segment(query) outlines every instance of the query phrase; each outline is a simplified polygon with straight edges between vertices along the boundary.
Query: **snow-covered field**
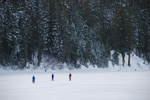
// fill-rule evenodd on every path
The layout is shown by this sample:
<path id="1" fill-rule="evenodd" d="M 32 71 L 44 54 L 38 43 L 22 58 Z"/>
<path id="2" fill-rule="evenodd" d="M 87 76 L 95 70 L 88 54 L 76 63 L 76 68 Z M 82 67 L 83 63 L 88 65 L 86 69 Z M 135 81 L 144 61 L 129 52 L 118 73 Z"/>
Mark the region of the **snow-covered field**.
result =
<path id="1" fill-rule="evenodd" d="M 91 72 L 82 72 L 72 71 L 72 81 L 69 81 L 68 75 L 70 71 L 55 71 L 54 73 L 55 77 L 54 81 L 51 81 L 51 76 L 52 72 L 51 71 L 43 72 L 45 71 L 41 72 L 32 72 L 26 73 L 28 72 L 18 73 L 0 74 L 0 100 L 150 100 L 150 71 L 142 71 L 110 72 L 97 72 L 99 71 Z M 36 82 L 37 83 L 33 84 L 31 79 L 32 79 L 33 74 L 34 74 L 36 78 Z"/>
<path id="2" fill-rule="evenodd" d="M 150 100 L 150 65 L 147 63 L 142 59 L 133 54 L 131 56 L 131 64 L 130 68 L 127 64 L 128 58 L 128 56 L 126 56 L 126 62 L 124 68 L 122 65 L 121 55 L 120 58 L 119 65 L 115 65 L 115 66 L 110 62 L 109 61 L 109 66 L 106 68 L 100 68 L 94 67 L 89 65 L 89 68 L 86 68 L 83 66 L 79 69 L 68 70 L 66 65 L 64 65 L 64 69 L 60 70 L 57 69 L 53 70 L 49 69 L 52 67 L 50 65 L 43 61 L 42 60 L 41 66 L 37 69 L 32 68 L 34 67 L 30 67 L 30 69 L 18 70 L 13 70 L 8 67 L 4 68 L 0 67 L 0 100 Z M 34 85 L 32 82 L 32 76 L 35 75 L 36 79 L 36 83 Z M 71 71 L 72 75 L 72 81 L 69 81 L 69 79 L 68 75 Z M 51 74 L 54 73 L 55 77 L 54 81 L 51 81 Z M 43 71 L 47 68 L 47 72 Z M 43 67 L 45 66 L 49 65 L 48 66 L 50 67 Z"/>

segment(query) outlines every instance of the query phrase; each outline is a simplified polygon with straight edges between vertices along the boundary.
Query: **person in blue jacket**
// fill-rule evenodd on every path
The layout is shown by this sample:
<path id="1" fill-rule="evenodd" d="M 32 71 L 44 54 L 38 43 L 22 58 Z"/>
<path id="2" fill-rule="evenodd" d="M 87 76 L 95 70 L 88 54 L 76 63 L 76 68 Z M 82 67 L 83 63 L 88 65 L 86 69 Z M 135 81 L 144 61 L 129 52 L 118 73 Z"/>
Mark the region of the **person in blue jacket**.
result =
<path id="1" fill-rule="evenodd" d="M 54 81 L 54 74 L 52 74 L 52 81 Z"/>
<path id="2" fill-rule="evenodd" d="M 32 83 L 35 83 L 35 76 L 33 75 L 32 79 Z"/>

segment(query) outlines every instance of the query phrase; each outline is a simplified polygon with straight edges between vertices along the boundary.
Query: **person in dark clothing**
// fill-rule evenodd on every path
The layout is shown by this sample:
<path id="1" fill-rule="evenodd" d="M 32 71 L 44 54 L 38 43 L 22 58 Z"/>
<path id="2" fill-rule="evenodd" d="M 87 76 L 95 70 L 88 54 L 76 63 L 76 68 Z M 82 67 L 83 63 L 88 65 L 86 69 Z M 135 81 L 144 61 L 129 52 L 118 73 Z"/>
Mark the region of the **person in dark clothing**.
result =
<path id="1" fill-rule="evenodd" d="M 32 79 L 32 83 L 35 83 L 35 76 L 33 75 Z"/>
<path id="2" fill-rule="evenodd" d="M 54 81 L 54 74 L 52 74 L 52 81 Z"/>
<path id="3" fill-rule="evenodd" d="M 69 81 L 71 81 L 71 76 L 72 76 L 70 72 L 69 74 Z"/>

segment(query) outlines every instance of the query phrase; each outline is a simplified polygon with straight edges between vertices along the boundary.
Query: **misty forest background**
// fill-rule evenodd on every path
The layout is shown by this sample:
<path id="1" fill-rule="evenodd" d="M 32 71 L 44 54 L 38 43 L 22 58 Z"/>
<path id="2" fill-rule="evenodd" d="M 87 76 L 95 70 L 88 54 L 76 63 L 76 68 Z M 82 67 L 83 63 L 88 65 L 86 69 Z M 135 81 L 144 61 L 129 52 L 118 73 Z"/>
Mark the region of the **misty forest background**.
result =
<path id="1" fill-rule="evenodd" d="M 82 65 L 88 67 L 88 63 L 95 65 L 99 67 L 107 67 L 110 60 L 114 65 L 119 65 L 119 55 L 123 56 L 122 57 L 122 61 L 123 67 L 125 62 L 125 56 L 127 53 L 128 59 L 127 63 L 130 67 L 130 57 L 131 53 L 135 54 L 146 61 L 150 63 L 150 0 L 0 0 L 0 65 L 5 67 L 6 66 L 18 66 L 18 68 L 22 68 L 26 67 L 28 63 L 32 64 L 36 66 L 40 66 L 41 62 L 44 57 L 43 55 L 49 56 L 55 58 L 60 62 L 65 63 L 72 66 L 76 68 Z M 37 59 L 37 62 L 34 60 Z"/>

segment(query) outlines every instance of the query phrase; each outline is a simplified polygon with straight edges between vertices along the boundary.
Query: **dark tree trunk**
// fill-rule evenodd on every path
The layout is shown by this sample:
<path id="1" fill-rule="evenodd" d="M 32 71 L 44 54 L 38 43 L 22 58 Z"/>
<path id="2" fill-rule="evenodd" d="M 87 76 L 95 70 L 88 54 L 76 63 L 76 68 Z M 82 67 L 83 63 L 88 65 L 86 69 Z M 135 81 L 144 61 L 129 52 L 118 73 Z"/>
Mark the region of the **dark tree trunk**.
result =
<path id="1" fill-rule="evenodd" d="M 2 49 L 2 44 L 0 42 L 0 61 L 1 61 Z"/>
<path id="2" fill-rule="evenodd" d="M 129 49 L 128 62 L 128 66 L 131 66 L 130 61 L 130 57 L 131 45 L 129 40 Z"/>
<path id="3" fill-rule="evenodd" d="M 40 66 L 41 58 L 41 46 L 39 42 L 38 51 L 38 66 Z"/>
<path id="4" fill-rule="evenodd" d="M 122 60 L 123 60 L 122 64 L 124 67 L 125 61 L 125 55 L 122 51 Z"/>
<path id="5" fill-rule="evenodd" d="M 24 48 L 24 63 L 23 67 L 26 67 L 27 59 L 27 48 L 26 41 L 25 39 Z"/>

